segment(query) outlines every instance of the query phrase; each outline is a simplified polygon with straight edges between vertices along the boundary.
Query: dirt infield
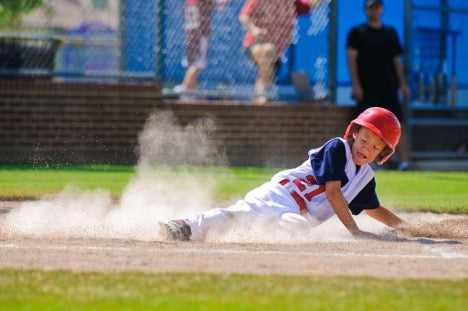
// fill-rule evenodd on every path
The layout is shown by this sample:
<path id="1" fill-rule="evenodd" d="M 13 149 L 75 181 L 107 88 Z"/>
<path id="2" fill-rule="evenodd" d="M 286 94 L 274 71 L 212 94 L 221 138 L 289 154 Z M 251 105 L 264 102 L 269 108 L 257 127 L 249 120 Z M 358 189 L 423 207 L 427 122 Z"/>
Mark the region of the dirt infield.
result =
<path id="1" fill-rule="evenodd" d="M 468 277 L 468 249 L 465 244 L 428 244 L 417 242 L 355 242 L 295 244 L 280 244 L 198 243 L 175 243 L 111 240 L 84 240 L 16 239 L 0 241 L 0 260 L 2 268 L 36 268 L 50 270 L 63 269 L 77 271 L 133 271 L 156 272 L 198 272 L 231 273 L 266 274 L 367 276 L 397 278 L 460 279 Z"/>
<path id="2" fill-rule="evenodd" d="M 329 220 L 308 242 L 303 239 L 275 240 L 262 239 L 254 240 L 236 240 L 231 238 L 201 242 L 167 242 L 160 240 L 141 240 L 128 238 L 80 237 L 23 234 L 0 229 L 0 268 L 34 268 L 50 270 L 97 271 L 187 272 L 239 273 L 262 274 L 370 276 L 396 278 L 461 279 L 468 278 L 468 215 L 417 214 L 405 214 L 404 217 L 414 222 L 423 219 L 437 233 L 434 238 L 401 238 L 384 231 L 389 240 L 382 241 L 356 240 L 346 234 L 336 219 Z M 19 206 L 20 202 L 0 202 L 0 221 L 13 210 Z M 358 219 L 360 225 L 365 228 L 370 226 L 365 219 Z"/>

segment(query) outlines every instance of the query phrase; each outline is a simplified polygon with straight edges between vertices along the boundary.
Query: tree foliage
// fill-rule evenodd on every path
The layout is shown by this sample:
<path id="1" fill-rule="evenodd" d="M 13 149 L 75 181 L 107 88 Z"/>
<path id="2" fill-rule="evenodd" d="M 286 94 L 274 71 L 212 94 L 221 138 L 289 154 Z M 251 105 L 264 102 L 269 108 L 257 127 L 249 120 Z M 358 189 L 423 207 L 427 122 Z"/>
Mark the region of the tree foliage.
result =
<path id="1" fill-rule="evenodd" d="M 24 15 L 30 12 L 43 4 L 43 0 L 0 0 L 0 28 L 15 25 L 20 19 Z"/>

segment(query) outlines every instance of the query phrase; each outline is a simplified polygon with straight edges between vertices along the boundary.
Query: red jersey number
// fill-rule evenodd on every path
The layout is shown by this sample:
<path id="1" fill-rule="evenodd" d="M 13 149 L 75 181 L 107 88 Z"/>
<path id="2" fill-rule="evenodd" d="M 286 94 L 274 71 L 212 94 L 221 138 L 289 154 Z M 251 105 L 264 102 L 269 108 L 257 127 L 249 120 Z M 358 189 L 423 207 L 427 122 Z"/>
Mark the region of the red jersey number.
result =
<path id="1" fill-rule="evenodd" d="M 317 183 L 314 177 L 310 175 L 306 175 L 306 180 L 298 178 L 293 181 L 300 191 L 303 192 L 308 188 L 316 186 L 318 186 L 318 187 L 311 191 L 304 194 L 304 197 L 309 201 L 311 201 L 313 197 L 325 191 L 325 187 L 321 185 L 317 185 Z"/>

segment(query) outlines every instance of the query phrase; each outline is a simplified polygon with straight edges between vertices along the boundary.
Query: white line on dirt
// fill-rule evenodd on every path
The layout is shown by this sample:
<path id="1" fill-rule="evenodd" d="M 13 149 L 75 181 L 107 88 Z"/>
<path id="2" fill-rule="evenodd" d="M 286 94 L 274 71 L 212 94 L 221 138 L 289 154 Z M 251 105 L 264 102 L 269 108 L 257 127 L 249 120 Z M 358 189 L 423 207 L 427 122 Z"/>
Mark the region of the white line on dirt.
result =
<path id="1" fill-rule="evenodd" d="M 390 258 L 423 259 L 468 259 L 468 254 L 464 254 L 455 252 L 445 252 L 439 249 L 436 253 L 430 254 L 385 254 L 363 253 L 345 252 L 341 253 L 333 252 L 321 252 L 305 251 L 295 252 L 296 255 L 313 256 L 342 257 Z M 0 249 L 47 250 L 87 251 L 111 251 L 134 252 L 136 248 L 124 247 L 107 246 L 79 245 L 20 245 L 12 243 L 0 244 Z M 226 248 L 210 249 L 193 247 L 195 248 L 172 248 L 164 249 L 163 252 L 174 253 L 197 253 L 224 254 L 252 254 L 277 255 L 286 255 L 291 254 L 291 251 L 277 250 L 263 250 L 241 249 L 232 249 Z M 139 251 L 157 252 L 162 250 L 156 247 L 154 248 L 144 249 L 138 248 Z"/>

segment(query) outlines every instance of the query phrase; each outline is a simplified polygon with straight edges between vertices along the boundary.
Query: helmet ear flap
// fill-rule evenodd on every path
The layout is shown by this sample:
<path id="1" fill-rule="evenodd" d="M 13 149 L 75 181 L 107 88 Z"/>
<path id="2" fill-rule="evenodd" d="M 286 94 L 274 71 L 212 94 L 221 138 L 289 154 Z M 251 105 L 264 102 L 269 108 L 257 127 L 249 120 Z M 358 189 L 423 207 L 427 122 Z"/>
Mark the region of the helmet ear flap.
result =
<path id="1" fill-rule="evenodd" d="M 361 126 L 355 123 L 352 123 L 349 128 L 347 132 L 347 137 L 345 137 L 350 145 L 352 145 L 354 141 L 354 136 L 353 138 L 354 133 L 357 133 L 361 127 Z"/>
<path id="2" fill-rule="evenodd" d="M 351 136 L 355 133 L 359 132 L 359 131 L 361 127 L 361 125 L 357 124 L 353 124 L 351 127 Z"/>
<path id="3" fill-rule="evenodd" d="M 387 158 L 388 157 L 393 153 L 392 149 L 388 146 L 386 146 L 382 152 L 378 155 L 376 161 L 379 165 L 383 164 L 383 162 L 385 162 Z"/>

